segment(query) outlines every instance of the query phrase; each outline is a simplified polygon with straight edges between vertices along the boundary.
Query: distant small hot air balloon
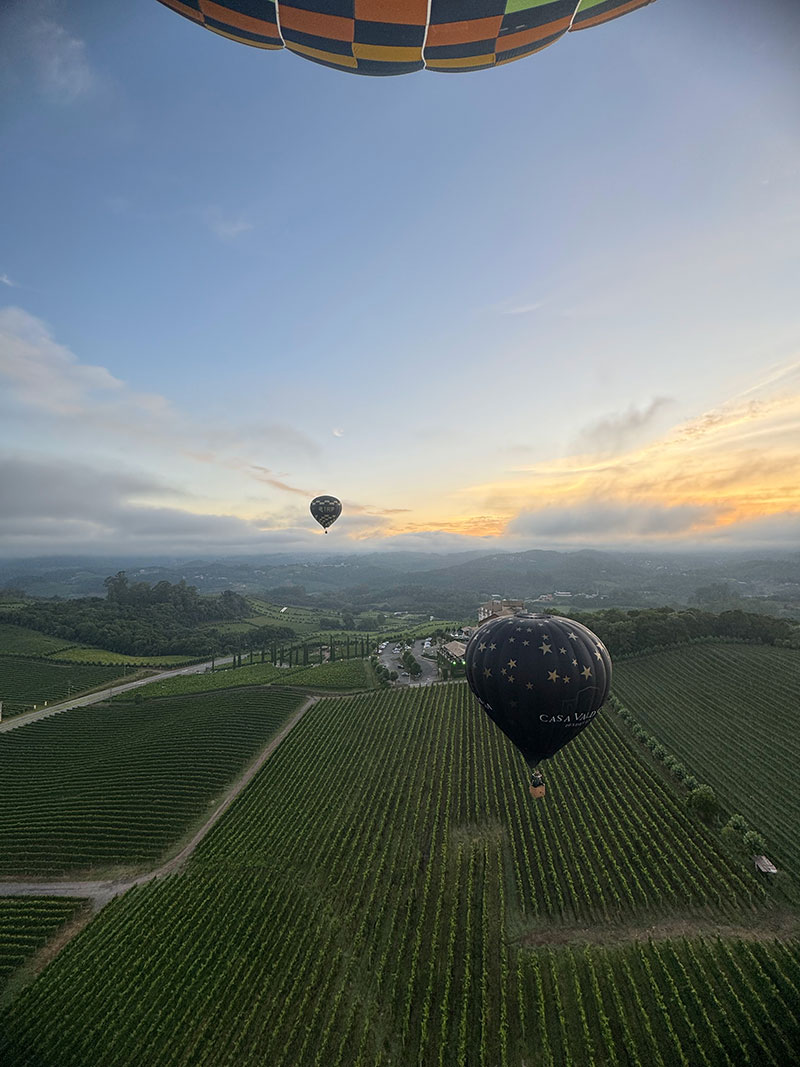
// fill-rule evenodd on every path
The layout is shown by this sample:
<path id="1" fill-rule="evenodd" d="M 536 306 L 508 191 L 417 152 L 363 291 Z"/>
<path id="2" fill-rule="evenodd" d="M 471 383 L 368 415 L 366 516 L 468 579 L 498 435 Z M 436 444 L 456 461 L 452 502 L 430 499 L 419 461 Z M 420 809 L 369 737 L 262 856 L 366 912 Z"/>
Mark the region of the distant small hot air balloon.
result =
<path id="1" fill-rule="evenodd" d="M 311 502 L 310 507 L 310 511 L 315 520 L 323 527 L 326 534 L 328 529 L 340 516 L 342 509 L 342 504 L 338 498 L 328 495 L 315 497 Z"/>
<path id="2" fill-rule="evenodd" d="M 521 752 L 532 772 L 531 794 L 538 798 L 544 795 L 544 786 L 538 766 L 541 761 L 551 757 L 591 723 L 608 696 L 612 669 L 610 656 L 600 639 L 580 622 L 557 616 L 522 612 L 488 621 L 472 635 L 465 651 L 466 674 L 469 685 L 484 710 Z"/>

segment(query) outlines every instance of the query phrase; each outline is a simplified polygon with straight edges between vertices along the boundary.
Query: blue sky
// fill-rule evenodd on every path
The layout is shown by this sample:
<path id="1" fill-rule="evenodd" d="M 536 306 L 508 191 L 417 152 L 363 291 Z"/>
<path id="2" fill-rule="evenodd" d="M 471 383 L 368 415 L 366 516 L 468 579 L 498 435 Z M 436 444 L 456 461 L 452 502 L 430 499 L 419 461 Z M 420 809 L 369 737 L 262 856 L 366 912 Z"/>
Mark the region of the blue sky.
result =
<path id="1" fill-rule="evenodd" d="M 600 28 L 569 35 L 539 55 L 474 74 L 362 78 L 319 67 L 293 55 L 248 49 L 204 31 L 153 1 L 125 5 L 12 0 L 0 16 L 0 204 L 0 440 L 5 484 L 0 555 L 61 551 L 253 551 L 324 547 L 308 521 L 307 494 L 332 491 L 346 502 L 336 547 L 416 546 L 793 545 L 800 534 L 797 458 L 800 435 L 800 83 L 795 54 L 800 12 L 787 1 L 664 0 Z"/>

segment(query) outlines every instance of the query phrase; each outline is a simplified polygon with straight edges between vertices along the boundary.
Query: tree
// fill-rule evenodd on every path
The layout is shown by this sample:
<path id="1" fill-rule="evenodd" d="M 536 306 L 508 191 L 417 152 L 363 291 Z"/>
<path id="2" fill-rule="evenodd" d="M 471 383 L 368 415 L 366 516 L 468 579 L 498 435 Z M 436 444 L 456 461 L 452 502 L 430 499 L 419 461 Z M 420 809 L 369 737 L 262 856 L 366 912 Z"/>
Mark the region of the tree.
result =
<path id="1" fill-rule="evenodd" d="M 114 576 L 110 576 L 103 580 L 107 593 L 107 599 L 112 602 L 119 603 L 123 603 L 127 600 L 128 582 L 127 576 L 124 571 L 120 571 Z"/>
<path id="2" fill-rule="evenodd" d="M 687 800 L 687 806 L 693 811 L 705 822 L 710 825 L 717 819 L 720 811 L 720 805 L 712 786 L 703 783 L 692 790 Z"/>
<path id="3" fill-rule="evenodd" d="M 741 850 L 743 845 L 743 836 L 748 830 L 748 825 L 744 817 L 738 814 L 733 814 L 722 830 L 720 835 L 727 845 L 737 852 Z"/>
<path id="4" fill-rule="evenodd" d="M 754 830 L 749 830 L 744 835 L 742 841 L 745 848 L 754 855 L 763 855 L 766 851 L 766 842 L 762 835 Z"/>
<path id="5" fill-rule="evenodd" d="M 707 586 L 699 587 L 691 599 L 701 607 L 709 611 L 718 612 L 735 607 L 741 600 L 740 595 L 731 589 L 727 582 L 713 582 Z"/>

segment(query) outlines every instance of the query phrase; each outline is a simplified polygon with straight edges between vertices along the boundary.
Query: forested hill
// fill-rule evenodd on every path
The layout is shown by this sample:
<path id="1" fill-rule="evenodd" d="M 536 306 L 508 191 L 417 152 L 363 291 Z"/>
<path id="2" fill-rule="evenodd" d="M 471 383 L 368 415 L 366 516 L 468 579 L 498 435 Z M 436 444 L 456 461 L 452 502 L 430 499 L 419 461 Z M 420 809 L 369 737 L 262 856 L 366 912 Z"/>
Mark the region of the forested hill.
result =
<path id="1" fill-rule="evenodd" d="M 130 583 L 124 571 L 105 579 L 106 598 L 85 598 L 69 600 L 35 600 L 26 602 L 23 609 L 0 609 L 0 620 L 20 624 L 50 635 L 130 655 L 160 655 L 179 654 L 202 656 L 226 651 L 230 639 L 213 628 L 213 624 L 235 621 L 248 615 L 251 611 L 244 596 L 228 590 L 215 597 L 201 597 L 196 588 L 182 581 L 176 584 L 163 580 L 152 586 L 144 582 Z M 294 631 L 287 627 L 261 627 L 264 642 L 295 637 Z"/>

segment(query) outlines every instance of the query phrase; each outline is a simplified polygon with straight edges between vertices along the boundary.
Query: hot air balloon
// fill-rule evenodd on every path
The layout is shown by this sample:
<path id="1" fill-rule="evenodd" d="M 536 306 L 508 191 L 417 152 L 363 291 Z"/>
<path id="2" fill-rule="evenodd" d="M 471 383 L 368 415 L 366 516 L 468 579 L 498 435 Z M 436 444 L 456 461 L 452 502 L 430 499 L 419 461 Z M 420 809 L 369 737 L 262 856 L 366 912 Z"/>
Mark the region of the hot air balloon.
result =
<path id="1" fill-rule="evenodd" d="M 310 507 L 310 511 L 315 520 L 323 527 L 326 534 L 328 529 L 340 516 L 342 509 L 342 505 L 339 499 L 335 497 L 327 495 L 323 495 L 315 498 L 311 501 Z"/>
<path id="2" fill-rule="evenodd" d="M 521 752 L 532 772 L 531 794 L 537 798 L 544 795 L 544 784 L 537 765 L 552 756 L 590 724 L 607 698 L 611 680 L 611 659 L 605 647 L 596 635 L 579 622 L 558 616 L 522 612 L 488 621 L 471 636 L 465 652 L 466 674 L 469 685 L 484 710 Z"/>
<path id="3" fill-rule="evenodd" d="M 425 69 L 448 72 L 474 71 L 506 63 L 540 51 L 570 31 L 592 27 L 647 5 L 654 0 L 220 0 L 161 0 L 166 6 L 217 34 L 263 49 L 286 48 L 313 62 L 362 75 L 398 75 Z"/>

